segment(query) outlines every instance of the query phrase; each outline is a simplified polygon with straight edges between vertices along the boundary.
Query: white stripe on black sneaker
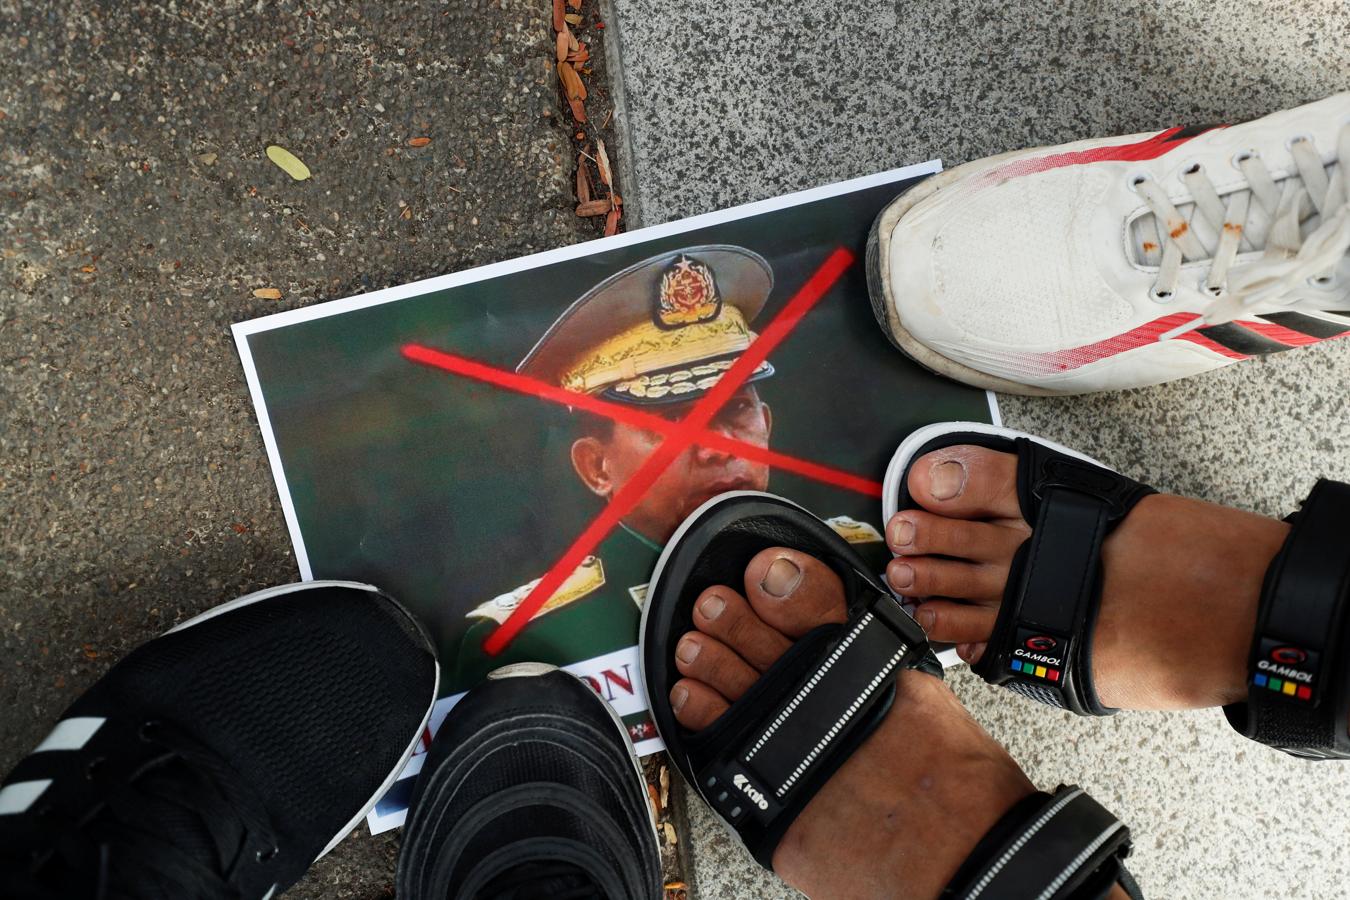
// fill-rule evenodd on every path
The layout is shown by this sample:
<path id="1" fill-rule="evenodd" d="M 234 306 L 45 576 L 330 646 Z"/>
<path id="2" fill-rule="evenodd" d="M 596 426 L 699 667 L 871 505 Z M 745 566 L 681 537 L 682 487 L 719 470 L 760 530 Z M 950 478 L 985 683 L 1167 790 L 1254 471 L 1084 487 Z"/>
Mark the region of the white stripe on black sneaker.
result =
<path id="1" fill-rule="evenodd" d="M 90 740 L 107 719 L 100 717 L 76 717 L 60 721 L 42 742 L 34 749 L 33 754 L 48 751 L 79 750 Z"/>
<path id="2" fill-rule="evenodd" d="M 53 781 L 50 779 L 12 783 L 0 790 L 0 815 L 20 814 L 26 811 L 45 791 Z"/>

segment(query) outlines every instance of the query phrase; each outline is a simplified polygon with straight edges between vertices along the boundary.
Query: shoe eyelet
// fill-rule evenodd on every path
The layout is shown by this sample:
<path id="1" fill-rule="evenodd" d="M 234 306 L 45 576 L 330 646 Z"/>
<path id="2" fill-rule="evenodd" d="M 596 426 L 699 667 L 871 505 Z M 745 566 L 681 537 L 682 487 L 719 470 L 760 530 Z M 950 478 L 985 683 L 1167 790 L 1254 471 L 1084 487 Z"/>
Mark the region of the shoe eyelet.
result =
<path id="1" fill-rule="evenodd" d="M 261 864 L 265 864 L 270 862 L 277 857 L 280 851 L 278 846 L 275 845 L 268 849 L 257 851 L 255 857 L 257 862 Z"/>
<path id="2" fill-rule="evenodd" d="M 1145 182 L 1151 179 L 1149 173 L 1134 173 L 1128 178 L 1127 183 L 1130 190 L 1137 193 L 1140 186 Z"/>
<path id="3" fill-rule="evenodd" d="M 1292 136 L 1285 141 L 1285 149 L 1292 150 L 1294 144 L 1302 142 L 1313 143 L 1313 137 L 1306 133 L 1300 133 Z"/>
<path id="4" fill-rule="evenodd" d="M 1335 281 L 1334 277 L 1330 275 L 1318 275 L 1310 277 L 1306 280 L 1308 285 L 1317 289 L 1330 289 L 1333 285 Z"/>
<path id="5" fill-rule="evenodd" d="M 1241 170 L 1241 163 L 1254 159 L 1260 158 L 1260 153 L 1256 150 L 1250 148 L 1239 151 L 1232 156 L 1230 162 L 1235 169 Z"/>
<path id="6" fill-rule="evenodd" d="M 1174 292 L 1170 291 L 1159 291 L 1156 287 L 1152 287 L 1149 292 L 1150 298 L 1156 302 L 1163 303 L 1170 302 L 1175 296 Z"/>
<path id="7" fill-rule="evenodd" d="M 148 743 L 155 740 L 154 732 L 158 730 L 160 723 L 158 720 L 148 720 L 141 725 L 137 733 L 140 740 Z"/>
<path id="8" fill-rule="evenodd" d="M 92 759 L 84 766 L 84 778 L 88 781 L 94 781 L 98 772 L 106 762 L 106 757 L 100 756 Z"/>
<path id="9" fill-rule="evenodd" d="M 1178 178 L 1184 180 L 1185 176 L 1197 174 L 1203 171 L 1203 167 L 1201 163 L 1193 161 L 1182 167 L 1178 174 Z"/>

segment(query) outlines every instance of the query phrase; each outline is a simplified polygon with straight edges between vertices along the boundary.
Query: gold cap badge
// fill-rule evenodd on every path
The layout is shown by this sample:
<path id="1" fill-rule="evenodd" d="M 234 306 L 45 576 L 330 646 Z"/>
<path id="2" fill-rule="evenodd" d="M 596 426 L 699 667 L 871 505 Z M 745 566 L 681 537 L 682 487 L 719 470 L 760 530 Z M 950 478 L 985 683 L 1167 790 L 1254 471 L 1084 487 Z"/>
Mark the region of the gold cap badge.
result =
<path id="1" fill-rule="evenodd" d="M 655 323 L 663 329 L 674 329 L 715 319 L 721 311 L 721 301 L 711 269 L 703 263 L 682 254 L 662 273 L 655 309 Z"/>

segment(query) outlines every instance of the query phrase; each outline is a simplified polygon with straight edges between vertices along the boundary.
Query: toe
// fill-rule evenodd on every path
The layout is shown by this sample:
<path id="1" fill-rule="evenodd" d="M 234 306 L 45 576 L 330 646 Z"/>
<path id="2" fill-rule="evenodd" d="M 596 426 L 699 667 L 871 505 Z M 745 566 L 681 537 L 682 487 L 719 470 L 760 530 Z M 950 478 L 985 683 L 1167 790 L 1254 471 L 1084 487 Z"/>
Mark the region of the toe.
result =
<path id="1" fill-rule="evenodd" d="M 918 508 L 895 513 L 887 527 L 887 542 L 893 552 L 907 556 L 924 555 L 937 555 L 985 562 L 994 561 L 1008 562 L 1029 533 L 1029 529 L 1019 520 L 1015 525 L 944 517 Z"/>
<path id="2" fill-rule="evenodd" d="M 915 618 L 924 628 L 931 640 L 959 644 L 987 641 L 992 632 L 998 612 L 993 608 L 944 600 L 932 600 L 922 603 L 916 611 Z"/>
<path id="3" fill-rule="evenodd" d="M 1016 489 L 1017 460 L 1014 455 L 971 445 L 957 445 L 933 451 L 919 458 L 912 464 L 907 479 L 909 493 L 919 505 L 943 516 L 970 519 L 1019 519 L 1020 511 Z"/>
<path id="4" fill-rule="evenodd" d="M 987 642 L 976 642 L 974 643 L 964 643 L 956 645 L 956 650 L 959 657 L 969 665 L 973 665 L 979 662 L 983 655 L 987 647 Z"/>
<path id="5" fill-rule="evenodd" d="M 757 554 L 746 568 L 745 577 L 746 595 L 752 609 L 763 623 L 783 634 L 796 638 L 825 623 L 840 623 L 848 620 L 843 587 L 836 573 L 821 561 L 805 553 L 784 548 L 771 548 Z"/>
<path id="6" fill-rule="evenodd" d="M 904 596 L 913 598 L 936 597 L 947 597 L 994 604 L 1001 600 L 1008 573 L 1008 565 L 962 561 L 927 556 L 894 558 L 887 566 L 886 577 L 892 589 Z"/>
<path id="7" fill-rule="evenodd" d="M 694 606 L 693 623 L 700 632 L 715 639 L 761 673 L 771 666 L 790 645 L 789 639 L 758 616 L 744 597 L 729 587 L 715 586 L 704 591 Z"/>
<path id="8" fill-rule="evenodd" d="M 671 708 L 677 721 L 683 726 L 692 730 L 700 730 L 710 725 L 729 708 L 729 701 L 709 686 L 693 679 L 685 678 L 677 682 L 671 690 L 670 695 Z"/>
<path id="9" fill-rule="evenodd" d="M 719 641 L 695 630 L 685 634 L 676 645 L 676 664 L 680 673 L 709 686 L 724 698 L 733 702 L 741 697 L 759 677 L 760 672 Z"/>

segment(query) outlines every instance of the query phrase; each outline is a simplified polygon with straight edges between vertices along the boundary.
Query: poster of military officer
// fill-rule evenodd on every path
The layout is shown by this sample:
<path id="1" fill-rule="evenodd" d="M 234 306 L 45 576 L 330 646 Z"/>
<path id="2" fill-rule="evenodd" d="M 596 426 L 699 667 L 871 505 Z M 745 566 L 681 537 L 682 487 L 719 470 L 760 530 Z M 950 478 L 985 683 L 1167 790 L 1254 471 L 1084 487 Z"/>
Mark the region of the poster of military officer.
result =
<path id="1" fill-rule="evenodd" d="M 639 743 L 654 744 L 637 671 L 636 638 L 645 590 L 660 549 L 686 515 L 713 496 L 729 490 L 767 490 L 789 497 L 826 519 L 880 570 L 887 556 L 876 489 L 893 448 L 913 429 L 939 419 L 992 420 L 992 398 L 922 371 L 890 346 L 874 320 L 861 263 L 872 218 L 915 174 L 900 171 L 781 200 L 243 323 L 235 330 L 303 576 L 365 580 L 382 586 L 423 618 L 441 648 L 443 694 L 452 697 L 508 662 L 535 661 L 568 666 L 610 699 Z M 536 611 L 524 608 L 533 588 L 636 475 L 645 461 L 729 370 L 829 259 L 851 257 L 816 302 L 620 517 Z M 499 648 L 488 640 L 510 621 L 518 630 Z M 782 464 L 782 457 L 811 463 L 840 478 Z"/>

